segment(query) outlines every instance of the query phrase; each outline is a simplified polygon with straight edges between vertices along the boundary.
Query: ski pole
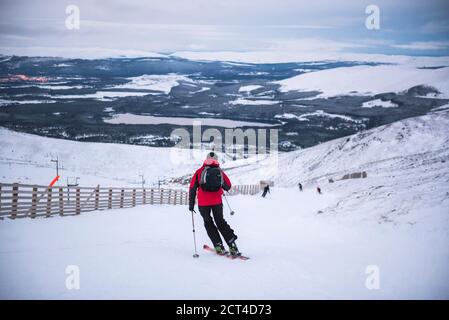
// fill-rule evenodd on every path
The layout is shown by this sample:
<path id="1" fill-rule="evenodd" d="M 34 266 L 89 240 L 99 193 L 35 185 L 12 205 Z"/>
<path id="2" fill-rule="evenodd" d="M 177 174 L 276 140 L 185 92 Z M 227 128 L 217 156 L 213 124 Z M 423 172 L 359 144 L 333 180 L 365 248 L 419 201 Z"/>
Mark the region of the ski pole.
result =
<path id="1" fill-rule="evenodd" d="M 193 210 L 191 211 L 192 215 L 192 222 L 193 232 L 194 248 L 195 252 L 193 256 L 193 258 L 197 258 L 200 256 L 197 253 L 196 239 L 195 232 L 194 216 L 194 212 L 196 211 Z"/>
<path id="2" fill-rule="evenodd" d="M 230 215 L 234 215 L 235 212 L 232 210 L 227 199 L 226 194 L 223 194 L 228 207 L 230 211 Z"/>

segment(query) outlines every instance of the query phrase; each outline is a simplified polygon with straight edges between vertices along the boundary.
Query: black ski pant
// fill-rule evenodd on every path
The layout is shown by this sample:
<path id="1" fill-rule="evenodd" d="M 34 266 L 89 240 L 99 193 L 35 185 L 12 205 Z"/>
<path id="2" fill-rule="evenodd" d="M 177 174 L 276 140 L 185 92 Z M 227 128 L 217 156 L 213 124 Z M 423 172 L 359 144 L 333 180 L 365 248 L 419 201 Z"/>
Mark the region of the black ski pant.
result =
<path id="1" fill-rule="evenodd" d="M 220 236 L 220 232 L 227 244 L 234 242 L 237 238 L 234 232 L 226 221 L 223 216 L 223 207 L 222 203 L 217 205 L 209 206 L 199 206 L 199 211 L 201 215 L 204 220 L 204 225 L 208 235 L 214 245 L 214 246 L 223 243 Z M 213 219 L 211 213 L 212 211 Z"/>

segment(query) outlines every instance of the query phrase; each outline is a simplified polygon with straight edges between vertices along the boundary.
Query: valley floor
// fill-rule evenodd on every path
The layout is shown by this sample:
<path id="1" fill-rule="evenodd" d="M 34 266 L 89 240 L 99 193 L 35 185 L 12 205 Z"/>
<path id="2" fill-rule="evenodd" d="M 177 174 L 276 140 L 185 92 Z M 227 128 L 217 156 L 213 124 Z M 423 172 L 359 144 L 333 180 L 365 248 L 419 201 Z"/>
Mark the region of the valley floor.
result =
<path id="1" fill-rule="evenodd" d="M 390 223 L 379 224 L 372 221 L 352 221 L 344 215 L 317 213 L 333 205 L 337 196 L 331 192 L 320 195 L 310 188 L 301 193 L 295 188 L 273 188 L 271 193 L 264 199 L 258 196 L 236 196 L 228 198 L 236 214 L 231 217 L 225 207 L 226 218 L 239 236 L 238 245 L 243 252 L 251 257 L 249 261 L 231 260 L 200 250 L 203 243 L 210 244 L 198 214 L 195 218 L 200 259 L 192 259 L 193 243 L 190 213 L 185 206 L 140 206 L 136 208 L 87 213 L 74 217 L 62 217 L 0 221 L 0 299 L 24 298 L 29 299 L 133 299 L 349 299 L 411 299 L 449 298 L 449 236 L 443 227 L 437 232 L 431 232 L 418 225 L 397 225 Z M 66 268 L 72 264 L 80 268 L 80 290 L 66 289 Z M 369 290 L 365 284 L 373 277 L 373 269 L 378 271 L 379 288 Z"/>

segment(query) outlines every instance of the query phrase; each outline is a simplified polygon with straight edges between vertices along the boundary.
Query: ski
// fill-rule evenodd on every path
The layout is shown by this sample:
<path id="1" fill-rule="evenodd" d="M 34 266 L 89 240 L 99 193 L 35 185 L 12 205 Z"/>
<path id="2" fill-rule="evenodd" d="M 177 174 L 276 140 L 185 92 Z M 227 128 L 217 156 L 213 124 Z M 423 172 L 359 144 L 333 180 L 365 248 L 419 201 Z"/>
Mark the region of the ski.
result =
<path id="1" fill-rule="evenodd" d="M 241 255 L 232 255 L 228 252 L 224 253 L 226 254 L 221 254 L 217 253 L 215 249 L 205 244 L 203 246 L 204 251 L 205 250 L 214 253 L 220 256 L 223 256 L 229 258 L 233 260 L 235 259 L 246 260 L 250 259 L 249 257 Z"/>
<path id="2" fill-rule="evenodd" d="M 236 259 L 244 260 L 248 260 L 251 259 L 247 256 L 241 255 L 242 254 L 236 255 L 230 255 L 230 253 L 227 257 L 233 260 Z"/>

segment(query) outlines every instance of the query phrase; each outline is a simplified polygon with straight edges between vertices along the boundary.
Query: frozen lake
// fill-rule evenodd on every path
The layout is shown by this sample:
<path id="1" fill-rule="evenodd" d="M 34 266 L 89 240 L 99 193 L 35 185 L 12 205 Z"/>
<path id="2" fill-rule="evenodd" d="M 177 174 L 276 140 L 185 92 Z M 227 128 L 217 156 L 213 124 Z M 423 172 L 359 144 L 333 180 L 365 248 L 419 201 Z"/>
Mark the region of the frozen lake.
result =
<path id="1" fill-rule="evenodd" d="M 197 118 L 175 117 L 161 117 L 157 116 L 137 115 L 127 113 L 123 114 L 119 114 L 115 115 L 110 119 L 104 119 L 104 122 L 114 124 L 143 124 L 154 125 L 163 124 L 186 125 L 193 125 L 193 121 L 200 121 L 201 125 L 222 127 L 231 128 L 248 126 L 267 127 L 276 126 L 272 124 L 256 122 L 239 121 L 227 119 L 209 118 Z"/>

